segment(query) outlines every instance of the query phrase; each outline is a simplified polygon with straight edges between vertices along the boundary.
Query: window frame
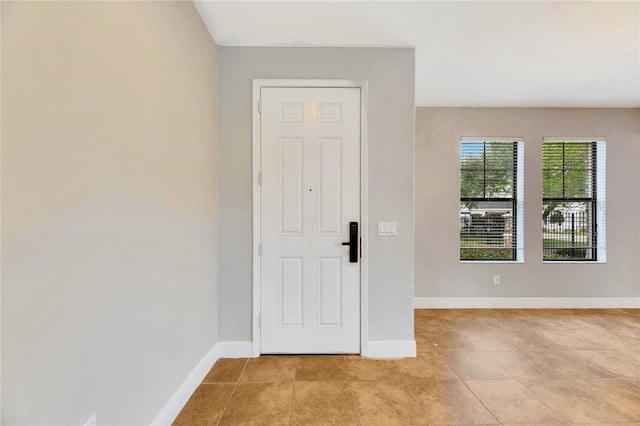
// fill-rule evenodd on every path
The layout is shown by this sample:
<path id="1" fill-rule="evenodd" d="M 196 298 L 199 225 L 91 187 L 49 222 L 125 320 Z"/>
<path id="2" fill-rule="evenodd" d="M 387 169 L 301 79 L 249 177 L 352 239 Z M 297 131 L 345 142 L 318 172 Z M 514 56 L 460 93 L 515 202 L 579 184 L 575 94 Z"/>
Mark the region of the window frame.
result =
<path id="1" fill-rule="evenodd" d="M 458 146 L 458 172 L 459 170 L 458 182 L 459 196 L 458 201 L 461 205 L 464 201 L 509 202 L 510 200 L 512 207 L 512 245 L 511 250 L 512 254 L 511 258 L 505 259 L 484 258 L 472 259 L 464 259 L 460 258 L 461 246 L 460 236 L 458 236 L 458 259 L 460 263 L 478 264 L 479 263 L 524 263 L 524 211 L 523 207 L 524 201 L 524 139 L 520 137 L 461 137 Z M 484 147 L 489 142 L 508 143 L 513 143 L 513 171 L 512 180 L 513 184 L 511 198 L 481 197 L 462 197 L 462 168 L 461 149 L 464 142 L 482 142 Z M 483 195 L 486 195 L 486 183 L 483 183 Z M 486 158 L 483 165 L 483 170 L 486 175 Z"/>
<path id="2" fill-rule="evenodd" d="M 591 258 L 575 258 L 557 259 L 545 258 L 545 247 L 543 241 L 541 257 L 543 263 L 557 264 L 562 263 L 578 263 L 583 264 L 606 263 L 606 142 L 604 138 L 588 138 L 544 137 L 542 143 L 563 143 L 563 150 L 567 144 L 576 143 L 590 144 L 591 150 L 591 192 L 590 197 L 545 197 L 543 184 L 542 207 L 549 201 L 560 202 L 582 202 L 591 204 L 591 226 L 592 230 L 591 241 Z M 550 169 L 544 169 L 544 158 L 540 167 L 544 178 L 545 171 Z M 563 192 L 566 177 L 563 172 Z M 564 157 L 562 171 L 569 170 L 564 166 Z M 544 223 L 541 236 L 544 240 Z"/>

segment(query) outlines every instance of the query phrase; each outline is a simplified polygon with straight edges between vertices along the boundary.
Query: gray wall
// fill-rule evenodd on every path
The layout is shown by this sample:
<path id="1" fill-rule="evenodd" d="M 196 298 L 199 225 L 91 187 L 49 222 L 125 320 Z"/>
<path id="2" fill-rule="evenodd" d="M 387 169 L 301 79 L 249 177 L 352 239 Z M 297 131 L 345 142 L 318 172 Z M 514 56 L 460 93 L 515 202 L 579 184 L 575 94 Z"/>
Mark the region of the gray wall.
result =
<path id="1" fill-rule="evenodd" d="M 416 210 L 415 297 L 640 297 L 639 259 L 640 251 L 638 236 L 640 229 L 640 109 L 463 108 L 416 108 Z M 543 264 L 541 260 L 542 246 L 541 232 L 542 188 L 542 140 L 544 136 L 589 137 L 605 136 L 607 144 L 607 264 Z M 524 210 L 524 264 L 459 264 L 459 142 L 461 136 L 523 137 L 525 153 Z M 493 274 L 501 274 L 501 286 L 493 285 Z"/>
<path id="2" fill-rule="evenodd" d="M 251 180 L 252 162 L 251 133 L 252 102 L 251 86 L 253 78 L 364 79 L 369 80 L 369 230 L 369 340 L 413 340 L 413 228 L 414 194 L 413 158 L 414 146 L 414 49 L 318 48 L 255 48 L 221 47 L 219 51 L 219 154 L 220 164 L 218 177 L 219 227 L 219 302 L 220 340 L 251 341 L 252 273 L 252 184 Z M 377 238 L 378 221 L 398 221 L 398 236 L 394 238 Z"/>
<path id="3" fill-rule="evenodd" d="M 2 2 L 2 395 L 2 424 L 83 424 L 96 412 L 98 424 L 149 424 L 192 369 L 217 341 L 216 307 L 216 46 L 191 2 Z"/>

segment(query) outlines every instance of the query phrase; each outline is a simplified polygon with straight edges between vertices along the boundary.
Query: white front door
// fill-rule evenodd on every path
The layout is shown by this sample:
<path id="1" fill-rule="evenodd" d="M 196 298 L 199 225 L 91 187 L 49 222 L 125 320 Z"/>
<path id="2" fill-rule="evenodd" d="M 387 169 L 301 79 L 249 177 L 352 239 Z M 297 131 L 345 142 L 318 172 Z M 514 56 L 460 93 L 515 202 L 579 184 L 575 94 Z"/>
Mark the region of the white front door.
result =
<path id="1" fill-rule="evenodd" d="M 261 88 L 261 163 L 262 183 L 260 187 L 261 299 L 261 353 L 360 353 L 360 252 L 359 235 L 354 241 L 354 258 L 350 258 L 350 247 L 342 244 L 350 241 L 351 221 L 360 224 L 360 88 L 266 88 Z"/>

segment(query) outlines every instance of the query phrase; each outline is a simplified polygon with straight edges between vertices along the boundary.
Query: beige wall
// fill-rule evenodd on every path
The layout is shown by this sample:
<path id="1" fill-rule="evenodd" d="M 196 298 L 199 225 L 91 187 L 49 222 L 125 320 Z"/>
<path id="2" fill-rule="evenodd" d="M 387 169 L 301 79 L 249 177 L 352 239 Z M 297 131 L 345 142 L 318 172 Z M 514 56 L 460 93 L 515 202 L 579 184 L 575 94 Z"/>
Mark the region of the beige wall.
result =
<path id="1" fill-rule="evenodd" d="M 82 424 L 96 412 L 98 424 L 148 424 L 217 339 L 216 290 L 216 46 L 191 2 L 2 2 L 2 424 Z"/>
<path id="2" fill-rule="evenodd" d="M 609 298 L 640 297 L 639 259 L 640 205 L 640 109 L 627 109 L 418 108 L 416 115 L 416 224 L 415 297 L 542 297 Z M 543 264 L 541 260 L 542 246 L 541 232 L 542 186 L 542 140 L 544 136 L 557 137 L 604 137 L 607 143 L 607 264 Z M 524 198 L 524 264 L 459 264 L 459 142 L 461 136 L 524 137 Z M 493 285 L 494 274 L 501 274 L 501 285 Z"/>
<path id="3" fill-rule="evenodd" d="M 264 48 L 220 47 L 219 100 L 224 107 L 220 109 L 219 182 L 219 311 L 221 340 L 251 341 L 252 273 L 252 183 L 251 178 L 252 78 L 338 79 L 366 79 L 369 84 L 368 120 L 369 154 L 369 229 L 365 230 L 369 238 L 369 340 L 413 341 L 413 223 L 414 201 L 413 185 L 414 113 L 414 49 L 341 48 Z M 393 238 L 377 237 L 378 221 L 398 222 L 398 236 Z"/>

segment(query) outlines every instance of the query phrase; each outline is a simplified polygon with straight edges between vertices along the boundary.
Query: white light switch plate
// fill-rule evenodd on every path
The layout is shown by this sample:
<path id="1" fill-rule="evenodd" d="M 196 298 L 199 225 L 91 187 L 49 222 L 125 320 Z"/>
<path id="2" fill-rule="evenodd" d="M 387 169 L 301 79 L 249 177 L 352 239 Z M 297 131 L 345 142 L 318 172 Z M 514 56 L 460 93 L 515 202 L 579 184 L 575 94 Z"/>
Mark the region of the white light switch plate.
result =
<path id="1" fill-rule="evenodd" d="M 378 225 L 378 236 L 396 236 L 397 234 L 397 223 L 393 222 L 379 222 Z"/>

